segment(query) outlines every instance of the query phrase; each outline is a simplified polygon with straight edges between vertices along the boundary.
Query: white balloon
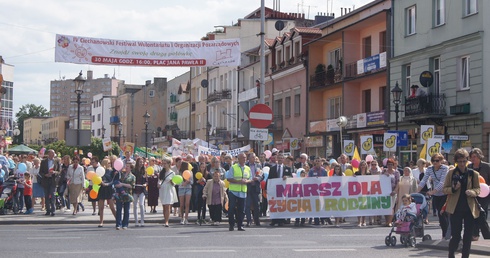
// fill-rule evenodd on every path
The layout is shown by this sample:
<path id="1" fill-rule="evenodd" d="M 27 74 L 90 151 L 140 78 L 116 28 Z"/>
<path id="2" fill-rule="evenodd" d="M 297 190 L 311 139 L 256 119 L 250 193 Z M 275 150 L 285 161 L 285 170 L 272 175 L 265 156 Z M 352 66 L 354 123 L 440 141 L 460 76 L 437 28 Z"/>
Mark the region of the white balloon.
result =
<path id="1" fill-rule="evenodd" d="M 99 166 L 96 170 L 95 172 L 97 173 L 95 174 L 101 177 L 104 176 L 105 172 L 105 169 L 104 168 Z"/>
<path id="2" fill-rule="evenodd" d="M 267 167 L 264 167 L 262 171 L 264 174 L 268 174 L 270 170 L 270 167 L 266 166 Z"/>

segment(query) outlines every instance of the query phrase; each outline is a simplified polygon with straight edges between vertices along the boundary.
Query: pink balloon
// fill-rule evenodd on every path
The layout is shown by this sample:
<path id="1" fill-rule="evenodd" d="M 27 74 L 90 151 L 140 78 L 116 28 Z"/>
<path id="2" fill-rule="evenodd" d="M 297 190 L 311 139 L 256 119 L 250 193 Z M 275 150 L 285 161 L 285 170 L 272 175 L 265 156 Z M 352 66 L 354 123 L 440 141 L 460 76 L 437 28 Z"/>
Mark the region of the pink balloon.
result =
<path id="1" fill-rule="evenodd" d="M 373 156 L 371 155 L 367 155 L 366 158 L 366 162 L 370 162 L 374 160 Z"/>
<path id="2" fill-rule="evenodd" d="M 388 161 L 388 158 L 384 158 L 386 159 L 383 159 L 383 166 L 386 166 Z"/>
<path id="3" fill-rule="evenodd" d="M 265 150 L 264 153 L 265 154 L 267 159 L 269 159 L 271 157 L 272 153 L 270 150 Z"/>
<path id="4" fill-rule="evenodd" d="M 114 163 L 114 168 L 119 171 L 123 168 L 123 161 L 119 158 L 115 160 Z"/>
<path id="5" fill-rule="evenodd" d="M 89 158 L 92 158 L 92 153 L 90 152 L 88 152 L 87 155 Z"/>
<path id="6" fill-rule="evenodd" d="M 351 163 L 352 167 L 357 168 L 359 168 L 360 162 L 358 160 L 354 159 L 351 161 Z"/>
<path id="7" fill-rule="evenodd" d="M 480 192 L 479 197 L 484 198 L 488 196 L 490 192 L 490 189 L 488 185 L 483 183 L 480 183 Z"/>

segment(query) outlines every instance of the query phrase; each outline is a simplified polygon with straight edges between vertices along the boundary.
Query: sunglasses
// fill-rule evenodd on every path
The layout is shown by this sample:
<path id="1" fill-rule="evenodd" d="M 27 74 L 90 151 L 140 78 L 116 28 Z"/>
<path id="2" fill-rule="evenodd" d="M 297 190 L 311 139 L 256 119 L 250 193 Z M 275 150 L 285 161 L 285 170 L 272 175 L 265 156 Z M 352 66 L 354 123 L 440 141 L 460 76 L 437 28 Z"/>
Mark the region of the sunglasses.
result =
<path id="1" fill-rule="evenodd" d="M 440 160 L 434 160 L 431 162 L 440 162 Z"/>

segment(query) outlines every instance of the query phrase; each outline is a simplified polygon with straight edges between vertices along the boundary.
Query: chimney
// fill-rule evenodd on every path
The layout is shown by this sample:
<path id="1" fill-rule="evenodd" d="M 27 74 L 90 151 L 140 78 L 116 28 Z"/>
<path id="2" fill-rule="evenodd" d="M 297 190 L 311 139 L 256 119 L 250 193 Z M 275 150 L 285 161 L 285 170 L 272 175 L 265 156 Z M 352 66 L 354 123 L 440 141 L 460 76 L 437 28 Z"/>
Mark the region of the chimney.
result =
<path id="1" fill-rule="evenodd" d="M 341 6 L 340 10 L 341 8 L 341 16 L 343 16 L 343 8 Z"/>
<path id="2" fill-rule="evenodd" d="M 93 71 L 89 70 L 87 72 L 87 80 L 93 80 Z"/>

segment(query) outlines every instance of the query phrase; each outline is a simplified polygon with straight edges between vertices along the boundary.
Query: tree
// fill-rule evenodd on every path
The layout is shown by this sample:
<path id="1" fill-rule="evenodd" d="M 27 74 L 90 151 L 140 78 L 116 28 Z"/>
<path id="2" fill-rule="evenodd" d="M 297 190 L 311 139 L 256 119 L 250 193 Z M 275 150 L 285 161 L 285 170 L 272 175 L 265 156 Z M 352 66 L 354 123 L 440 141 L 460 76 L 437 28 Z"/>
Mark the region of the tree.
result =
<path id="1" fill-rule="evenodd" d="M 22 106 L 16 114 L 17 124 L 20 131 L 20 134 L 15 138 L 18 139 L 16 143 L 18 143 L 22 142 L 23 137 L 24 121 L 29 118 L 38 117 L 48 117 L 51 113 L 45 108 L 41 105 L 37 106 L 33 104 L 27 104 Z"/>

